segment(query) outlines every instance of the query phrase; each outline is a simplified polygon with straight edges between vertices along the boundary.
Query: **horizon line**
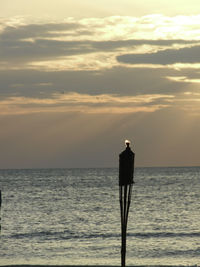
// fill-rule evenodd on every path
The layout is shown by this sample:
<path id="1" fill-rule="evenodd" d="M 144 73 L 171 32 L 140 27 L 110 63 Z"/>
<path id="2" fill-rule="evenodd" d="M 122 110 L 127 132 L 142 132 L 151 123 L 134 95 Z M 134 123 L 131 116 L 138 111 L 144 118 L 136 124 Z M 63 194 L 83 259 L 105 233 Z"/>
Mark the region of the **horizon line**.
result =
<path id="1" fill-rule="evenodd" d="M 35 170 L 56 169 L 117 169 L 120 167 L 116 166 L 110 167 L 106 166 L 108 167 L 16 167 L 4 168 L 0 168 L 0 171 L 9 170 Z M 135 166 L 135 169 L 144 168 L 199 168 L 200 166 L 200 165 L 173 165 L 169 166 L 165 165 L 167 166 Z M 1 267 L 1 264 L 0 266 Z"/>

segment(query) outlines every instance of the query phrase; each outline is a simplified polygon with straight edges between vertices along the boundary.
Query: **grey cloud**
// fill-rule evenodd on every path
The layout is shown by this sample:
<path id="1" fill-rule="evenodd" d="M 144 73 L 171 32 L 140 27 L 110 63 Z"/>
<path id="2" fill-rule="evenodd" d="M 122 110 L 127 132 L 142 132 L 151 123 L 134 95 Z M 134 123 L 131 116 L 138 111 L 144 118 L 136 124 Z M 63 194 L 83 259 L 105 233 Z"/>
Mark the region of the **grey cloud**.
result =
<path id="1" fill-rule="evenodd" d="M 132 95 L 133 96 L 143 94 L 174 94 L 187 90 L 187 83 L 171 81 L 165 78 L 167 76 L 181 76 L 183 75 L 181 71 L 169 69 L 154 69 L 144 68 L 140 69 L 134 68 L 121 68 L 119 67 L 106 70 L 100 72 L 96 71 L 65 71 L 53 72 L 29 70 L 20 70 L 0 71 L 0 90 L 1 96 L 12 95 L 18 95 L 36 97 L 48 97 L 55 93 L 67 92 L 74 92 L 93 95 L 106 94 Z M 186 70 L 184 74 L 186 76 Z"/>
<path id="2" fill-rule="evenodd" d="M 18 40 L 28 38 L 33 38 L 40 37 L 38 38 L 45 37 L 51 37 L 63 35 L 63 31 L 75 30 L 83 27 L 80 24 L 76 23 L 49 23 L 47 24 L 32 24 L 15 27 L 11 26 L 6 27 L 0 36 L 2 40 Z M 54 33 L 56 32 L 60 32 L 60 34 L 58 33 Z"/>
<path id="3" fill-rule="evenodd" d="M 67 34 L 70 36 L 79 35 L 85 36 L 92 35 L 93 31 L 88 31 L 88 27 L 75 23 L 51 23 L 47 24 L 33 24 L 16 27 L 6 27 L 0 35 L 0 61 L 8 62 L 23 62 L 40 61 L 49 59 L 53 59 L 57 57 L 92 53 L 95 52 L 101 52 L 116 51 L 122 48 L 135 47 L 145 44 L 155 46 L 168 46 L 176 43 L 179 44 L 193 44 L 198 41 L 193 40 L 189 41 L 185 40 L 128 40 L 106 41 L 93 41 L 89 40 L 79 41 L 68 41 L 52 40 L 51 37 L 61 37 Z M 117 58 L 120 61 L 126 61 L 133 56 L 126 55 Z M 34 39 L 34 41 L 27 41 L 28 37 Z M 141 58 L 141 55 L 137 56 Z"/>
<path id="4" fill-rule="evenodd" d="M 56 57 L 77 55 L 82 54 L 87 54 L 97 52 L 102 52 L 117 51 L 118 49 L 142 45 L 142 44 L 157 45 L 168 45 L 172 44 L 172 41 L 160 41 L 138 40 L 114 41 L 66 41 L 50 40 L 38 38 L 34 42 L 17 40 L 5 40 L 1 41 L 0 48 L 0 60 L 8 62 L 16 61 L 20 60 L 20 62 L 39 61 L 56 58 Z M 134 62 L 139 63 L 147 61 L 150 62 L 154 57 L 157 53 L 152 54 L 144 54 L 124 55 L 117 58 L 120 62 L 128 63 L 132 63 Z M 162 60 L 167 52 L 162 54 L 158 52 L 158 56 Z M 171 51 L 170 49 L 165 51 Z M 182 40 L 179 41 L 182 43 Z"/>
<path id="5" fill-rule="evenodd" d="M 14 27 L 15 26 L 9 26 L 5 27 L 3 31 L 0 35 L 1 40 L 22 40 L 28 38 L 38 38 L 47 37 L 64 36 L 66 31 L 70 31 L 69 35 L 91 35 L 95 33 L 95 29 L 89 30 L 87 26 L 82 25 L 78 23 L 48 23 L 46 24 L 32 24 L 22 25 Z M 140 45 L 144 44 L 164 46 L 178 43 L 181 44 L 195 43 L 200 41 L 192 40 L 175 39 L 171 40 L 133 40 L 131 39 L 129 40 L 98 42 L 96 43 L 105 44 L 109 43 L 112 45 L 122 46 L 131 45 Z M 71 30 L 76 30 L 76 32 L 72 33 Z"/>
<path id="6" fill-rule="evenodd" d="M 159 51 L 155 53 L 139 54 L 127 54 L 116 57 L 119 62 L 131 64 L 158 64 L 165 65 L 177 63 L 199 63 L 200 61 L 200 46 L 192 46 L 194 47 L 189 47 L 178 49 L 167 49 L 163 51 Z"/>

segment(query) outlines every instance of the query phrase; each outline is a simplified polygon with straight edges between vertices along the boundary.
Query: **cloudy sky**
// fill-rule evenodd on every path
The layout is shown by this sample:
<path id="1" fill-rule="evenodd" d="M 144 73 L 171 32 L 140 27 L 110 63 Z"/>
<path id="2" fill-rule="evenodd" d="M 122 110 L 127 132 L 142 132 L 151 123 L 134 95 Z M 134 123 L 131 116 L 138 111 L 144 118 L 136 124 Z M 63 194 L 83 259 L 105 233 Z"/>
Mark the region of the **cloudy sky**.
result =
<path id="1" fill-rule="evenodd" d="M 0 164 L 0 168 L 82 167 L 118 167 L 118 155 L 124 148 L 124 139 L 130 139 L 136 155 L 136 166 L 189 166 L 200 165 L 200 9 L 199 0 L 182 1 L 178 0 L 83 0 L 0 0 Z"/>

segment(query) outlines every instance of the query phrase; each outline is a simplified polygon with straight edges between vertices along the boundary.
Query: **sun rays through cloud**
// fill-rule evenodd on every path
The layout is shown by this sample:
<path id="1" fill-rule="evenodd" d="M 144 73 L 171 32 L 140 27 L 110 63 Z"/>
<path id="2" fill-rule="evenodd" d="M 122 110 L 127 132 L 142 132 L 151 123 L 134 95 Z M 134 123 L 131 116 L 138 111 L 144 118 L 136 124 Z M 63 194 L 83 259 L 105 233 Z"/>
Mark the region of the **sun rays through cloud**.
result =
<path id="1" fill-rule="evenodd" d="M 200 17 L 199 13 L 176 15 L 165 15 L 161 13 L 153 13 L 139 15 L 127 13 L 127 15 L 106 13 L 104 16 L 98 15 L 103 9 L 92 16 L 65 16 L 61 17 L 20 15 L 0 18 L 0 118 L 4 123 L 5 134 L 3 138 L 7 140 L 13 140 L 10 134 L 10 123 L 23 121 L 21 128 L 25 129 L 27 116 L 34 121 L 40 121 L 39 116 L 45 120 L 50 121 L 47 127 L 52 134 L 56 131 L 58 135 L 68 127 L 61 128 L 65 123 L 65 118 L 69 118 L 69 128 L 74 129 L 73 138 L 81 146 L 85 141 L 89 142 L 89 136 L 95 139 L 95 134 L 99 139 L 99 143 L 113 139 L 113 146 L 130 132 L 137 137 L 141 150 L 147 153 L 148 141 L 154 145 L 157 154 L 163 149 L 171 153 L 166 144 L 173 144 L 178 150 L 186 138 L 192 138 L 194 143 L 198 143 L 191 128 L 197 130 L 200 118 L 200 74 L 199 70 L 200 62 L 200 29 L 199 25 Z M 83 139 L 78 129 L 79 124 L 82 128 L 86 127 Z M 60 146 L 53 145 L 55 153 L 59 153 Z M 143 158 L 139 156 L 139 164 L 144 164 Z M 58 129 L 53 130 L 54 122 Z M 96 121 L 100 121 L 101 129 Z M 18 132 L 16 124 L 14 132 Z M 6 128 L 9 133 L 6 138 Z M 188 165 L 184 160 L 183 165 Z M 66 142 L 70 148 L 70 143 Z"/>

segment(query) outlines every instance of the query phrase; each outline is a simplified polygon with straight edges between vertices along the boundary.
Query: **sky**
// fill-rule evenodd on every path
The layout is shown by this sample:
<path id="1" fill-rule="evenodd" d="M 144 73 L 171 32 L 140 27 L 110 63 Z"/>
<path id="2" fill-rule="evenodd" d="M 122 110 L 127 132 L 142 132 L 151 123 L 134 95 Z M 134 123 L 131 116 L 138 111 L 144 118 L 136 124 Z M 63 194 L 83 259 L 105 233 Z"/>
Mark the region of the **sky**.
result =
<path id="1" fill-rule="evenodd" d="M 131 147 L 136 155 L 135 167 L 166 166 L 200 166 L 200 18 L 200 8 L 199 1 L 159 0 L 82 0 L 0 0 L 0 164 L 0 168 L 59 168 L 118 167 L 118 154 L 124 149 L 124 139 L 131 139 Z"/>

